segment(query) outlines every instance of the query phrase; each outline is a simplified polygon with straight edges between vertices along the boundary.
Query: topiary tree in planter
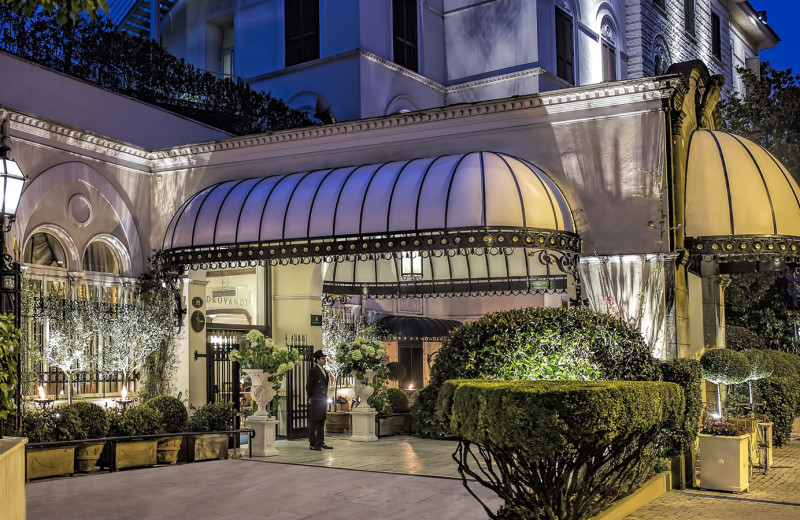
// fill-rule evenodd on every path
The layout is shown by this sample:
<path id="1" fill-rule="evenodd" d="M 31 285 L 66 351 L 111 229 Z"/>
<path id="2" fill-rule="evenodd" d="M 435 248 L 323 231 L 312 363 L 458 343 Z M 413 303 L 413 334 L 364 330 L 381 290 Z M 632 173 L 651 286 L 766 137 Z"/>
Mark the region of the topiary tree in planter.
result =
<path id="1" fill-rule="evenodd" d="M 399 388 L 387 388 L 385 391 L 390 410 L 394 413 L 407 413 L 409 410 L 409 398 L 405 391 Z"/>
<path id="2" fill-rule="evenodd" d="M 83 401 L 74 402 L 68 406 L 79 418 L 84 436 L 79 438 L 86 439 L 96 439 L 105 437 L 107 435 L 109 426 L 109 419 L 105 409 L 95 403 Z"/>
<path id="3" fill-rule="evenodd" d="M 114 436 L 127 436 L 148 435 L 161 433 L 160 426 L 160 417 L 157 411 L 152 408 L 145 406 L 134 406 L 122 411 L 117 408 L 108 410 L 109 420 L 109 435 Z"/>
<path id="4" fill-rule="evenodd" d="M 720 418 L 724 417 L 720 388 L 720 384 L 730 385 L 746 382 L 750 376 L 751 370 L 749 361 L 743 354 L 729 349 L 720 348 L 716 348 L 707 351 L 703 354 L 700 360 L 701 368 L 701 375 L 707 380 L 717 385 L 717 408 Z"/>
<path id="5" fill-rule="evenodd" d="M 165 395 L 161 395 L 152 398 L 144 403 L 144 406 L 154 409 L 157 413 L 159 417 L 160 429 L 165 433 L 175 433 L 185 431 L 188 420 L 188 413 L 182 401 L 173 396 Z"/>
<path id="6" fill-rule="evenodd" d="M 764 350 L 746 349 L 741 352 L 747 359 L 750 364 L 750 374 L 747 380 L 749 392 L 749 400 L 751 413 L 755 413 L 752 382 L 762 379 L 770 377 L 773 371 L 773 363 L 771 357 Z"/>

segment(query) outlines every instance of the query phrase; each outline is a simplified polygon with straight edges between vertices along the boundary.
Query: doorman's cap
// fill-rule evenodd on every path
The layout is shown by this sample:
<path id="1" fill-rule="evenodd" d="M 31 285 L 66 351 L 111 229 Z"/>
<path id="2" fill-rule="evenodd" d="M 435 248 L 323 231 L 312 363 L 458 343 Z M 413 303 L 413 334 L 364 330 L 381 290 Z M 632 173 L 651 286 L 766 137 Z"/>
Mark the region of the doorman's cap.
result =
<path id="1" fill-rule="evenodd" d="M 326 357 L 326 355 L 322 350 L 318 350 L 314 352 L 314 359 L 317 360 L 323 357 Z"/>

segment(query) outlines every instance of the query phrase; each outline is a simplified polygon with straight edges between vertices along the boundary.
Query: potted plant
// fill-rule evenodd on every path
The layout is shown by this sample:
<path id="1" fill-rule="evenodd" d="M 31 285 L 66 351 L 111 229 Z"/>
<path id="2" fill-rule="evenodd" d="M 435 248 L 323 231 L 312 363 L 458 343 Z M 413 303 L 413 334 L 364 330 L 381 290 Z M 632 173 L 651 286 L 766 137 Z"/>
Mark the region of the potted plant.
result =
<path id="1" fill-rule="evenodd" d="M 106 445 L 101 458 L 101 466 L 106 466 L 115 470 L 129 467 L 146 466 L 154 466 L 157 462 L 157 438 L 136 438 L 136 437 L 160 433 L 160 417 L 154 409 L 141 405 L 128 408 L 121 412 L 119 408 L 108 409 L 109 421 L 109 436 L 114 437 L 134 437 L 130 439 L 118 439 Z"/>
<path id="2" fill-rule="evenodd" d="M 375 387 L 381 388 L 386 379 L 386 370 L 384 364 L 386 352 L 381 342 L 369 340 L 362 337 L 358 337 L 349 343 L 342 343 L 338 346 L 335 358 L 337 363 L 341 364 L 343 373 L 352 373 L 355 381 L 355 393 L 359 400 L 355 407 L 375 393 Z"/>
<path id="3" fill-rule="evenodd" d="M 750 436 L 746 430 L 733 422 L 721 420 L 717 421 L 706 422 L 700 430 L 698 455 L 699 463 L 700 487 L 705 489 L 738 492 L 746 491 L 749 487 L 749 457 L 748 448 Z"/>
<path id="4" fill-rule="evenodd" d="M 162 395 L 151 398 L 143 405 L 155 410 L 159 418 L 159 429 L 164 433 L 176 433 L 185 431 L 188 420 L 188 413 L 183 403 L 175 397 L 167 395 Z M 182 444 L 182 438 L 178 436 L 170 436 L 158 440 L 157 447 L 157 462 L 160 464 L 175 464 Z"/>
<path id="5" fill-rule="evenodd" d="M 78 444 L 75 450 L 75 471 L 82 472 L 92 472 L 95 468 L 106 443 L 103 439 L 108 434 L 109 420 L 106 412 L 99 404 L 83 401 L 79 401 L 68 405 L 79 419 L 81 426 L 81 439 L 87 440 Z"/>
<path id="6" fill-rule="evenodd" d="M 251 398 L 257 405 L 256 416 L 268 416 L 267 406 L 275 396 L 275 386 L 280 384 L 286 373 L 293 368 L 300 360 L 299 353 L 295 350 L 290 350 L 285 346 L 275 345 L 271 338 L 265 337 L 259 330 L 252 330 L 242 339 L 239 349 L 230 353 L 231 360 L 239 363 L 243 371 L 252 381 Z"/>
<path id="7" fill-rule="evenodd" d="M 189 419 L 187 429 L 191 432 L 196 432 L 188 436 L 188 461 L 192 462 L 213 459 L 228 458 L 228 433 L 199 433 L 203 432 L 220 432 L 232 430 L 235 413 L 230 403 L 218 402 L 202 405 Z"/>
<path id="8" fill-rule="evenodd" d="M 29 442 L 26 448 L 26 480 L 61 475 L 68 475 L 74 473 L 75 450 L 76 444 L 49 444 L 55 442 L 73 441 L 84 436 L 77 414 L 71 407 L 62 406 L 41 410 L 31 410 L 23 415 L 22 425 L 20 435 L 28 437 Z"/>
<path id="9" fill-rule="evenodd" d="M 720 388 L 720 384 L 728 385 L 741 383 L 747 381 L 750 376 L 751 370 L 750 364 L 747 358 L 741 353 L 728 349 L 719 349 L 715 348 L 707 351 L 702 356 L 700 360 L 701 368 L 701 375 L 707 380 L 717 385 L 717 419 L 724 418 L 724 410 L 722 403 Z"/>
<path id="10" fill-rule="evenodd" d="M 387 397 L 392 415 L 391 416 L 391 421 L 393 432 L 396 433 L 404 432 L 408 433 L 410 429 L 410 418 L 409 414 L 410 406 L 410 401 L 407 393 L 403 390 L 399 388 L 386 388 Z"/>

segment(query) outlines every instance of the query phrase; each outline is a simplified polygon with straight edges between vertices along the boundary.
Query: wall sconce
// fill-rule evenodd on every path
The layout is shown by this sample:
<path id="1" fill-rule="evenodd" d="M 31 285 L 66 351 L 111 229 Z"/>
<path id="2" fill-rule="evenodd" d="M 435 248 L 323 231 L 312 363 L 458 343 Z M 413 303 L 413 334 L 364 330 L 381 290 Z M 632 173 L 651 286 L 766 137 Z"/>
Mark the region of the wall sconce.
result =
<path id="1" fill-rule="evenodd" d="M 401 277 L 405 280 L 418 280 L 423 278 L 423 260 L 419 252 L 415 251 L 407 252 L 402 253 L 401 262 Z"/>

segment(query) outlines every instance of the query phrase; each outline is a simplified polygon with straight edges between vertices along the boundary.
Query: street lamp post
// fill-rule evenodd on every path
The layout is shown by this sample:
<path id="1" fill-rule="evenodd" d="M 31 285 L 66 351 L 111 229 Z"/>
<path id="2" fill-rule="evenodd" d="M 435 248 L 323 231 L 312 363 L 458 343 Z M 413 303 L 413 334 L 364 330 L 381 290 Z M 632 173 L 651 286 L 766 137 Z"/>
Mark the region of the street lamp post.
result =
<path id="1" fill-rule="evenodd" d="M 20 265 L 6 249 L 6 235 L 15 219 L 24 183 L 25 177 L 16 162 L 6 157 L 10 149 L 3 139 L 0 143 L 0 289 L 0 313 L 4 314 L 13 313 L 15 326 L 20 328 Z M 21 405 L 21 378 L 18 373 L 15 395 L 16 409 L 16 426 L 19 426 Z M 17 351 L 17 370 L 21 373 L 21 346 Z"/>

